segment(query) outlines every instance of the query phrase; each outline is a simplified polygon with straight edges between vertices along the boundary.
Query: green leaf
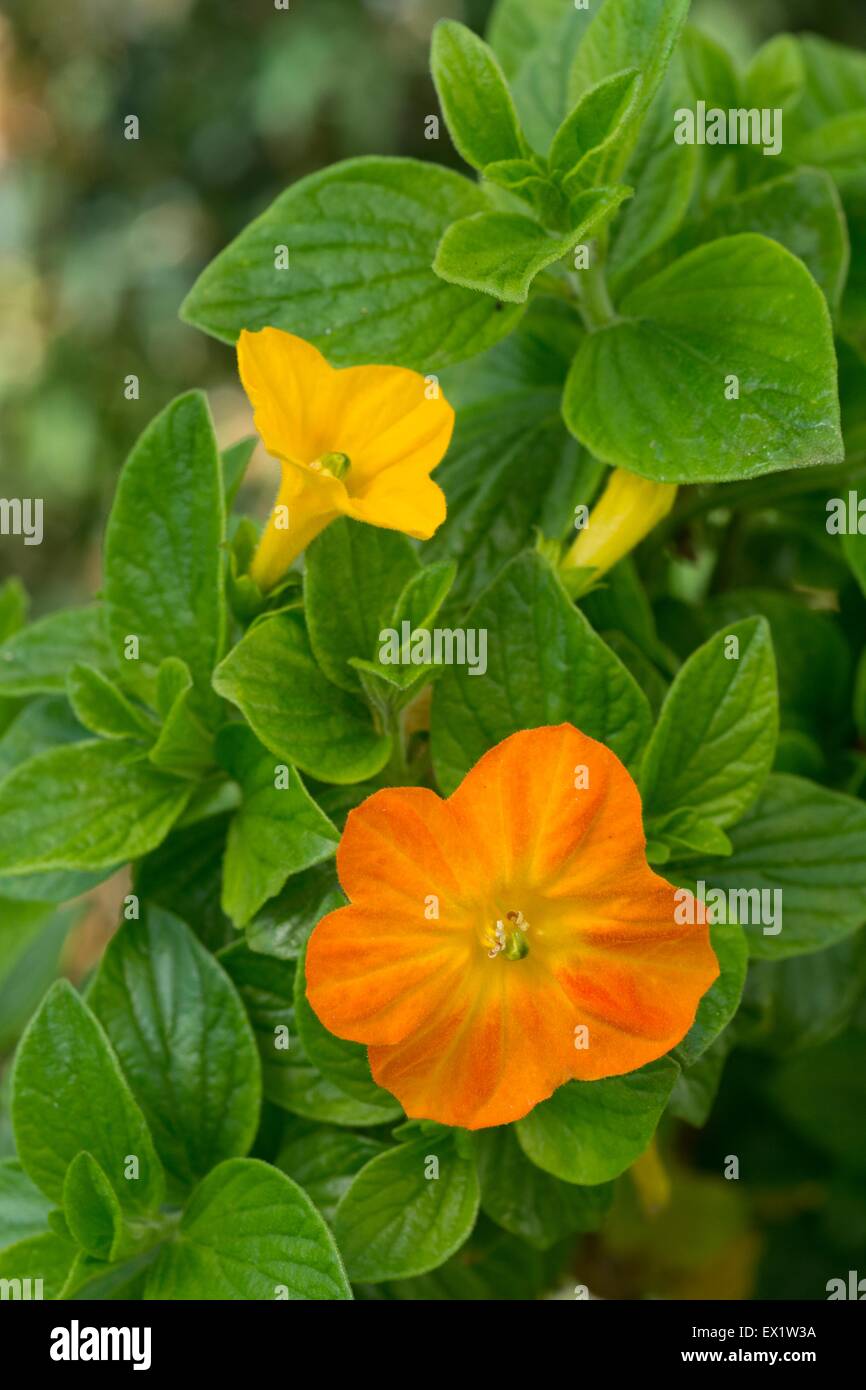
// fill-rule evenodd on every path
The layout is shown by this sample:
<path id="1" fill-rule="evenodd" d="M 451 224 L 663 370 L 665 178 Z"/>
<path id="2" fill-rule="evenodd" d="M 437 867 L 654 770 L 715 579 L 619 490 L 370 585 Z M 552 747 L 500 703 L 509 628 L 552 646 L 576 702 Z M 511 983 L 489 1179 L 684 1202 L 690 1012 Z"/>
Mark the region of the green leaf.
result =
<path id="1" fill-rule="evenodd" d="M 318 1125 L 302 1119 L 287 1120 L 280 1148 L 274 1163 L 303 1188 L 330 1225 L 333 1223 L 337 1205 L 351 1185 L 353 1178 L 371 1159 L 386 1151 L 386 1146 L 371 1137 L 343 1129 Z"/>
<path id="2" fill-rule="evenodd" d="M 701 217 L 690 221 L 662 247 L 649 264 L 640 264 L 641 274 L 653 273 L 701 244 L 743 233 L 756 233 L 777 241 L 802 260 L 823 291 L 832 309 L 837 310 L 846 280 L 850 258 L 848 233 L 840 199 L 830 175 L 818 169 L 798 169 L 748 190 L 716 205 Z"/>
<path id="3" fill-rule="evenodd" d="M 258 437 L 254 435 L 245 438 L 221 452 L 221 461 L 226 511 L 230 510 L 243 481 L 249 463 L 258 443 Z"/>
<path id="4" fill-rule="evenodd" d="M 122 1213 L 116 1194 L 100 1166 L 89 1152 L 83 1151 L 73 1159 L 67 1170 L 63 1188 L 63 1202 L 64 1214 L 70 1230 L 80 1246 L 96 1259 L 109 1260 L 115 1256 L 123 1235 Z"/>
<path id="5" fill-rule="evenodd" d="M 734 848 L 731 858 L 703 864 L 689 873 L 705 880 L 709 889 L 782 892 L 781 932 L 765 933 L 762 923 L 742 921 L 753 957 L 780 958 L 818 950 L 844 938 L 866 922 L 866 806 L 862 801 L 790 775 L 772 774 L 756 804 L 730 833 Z"/>
<path id="6" fill-rule="evenodd" d="M 128 457 L 120 477 L 105 535 L 105 590 L 108 626 L 117 662 L 121 662 L 124 684 L 151 704 L 155 702 L 157 669 L 165 657 L 178 656 L 188 664 L 202 709 L 213 710 L 214 700 L 209 677 L 224 647 L 226 618 L 223 591 L 223 546 L 225 538 L 225 509 L 220 459 L 206 398 L 199 392 L 191 392 L 176 399 L 147 427 Z M 138 637 L 138 659 L 124 659 L 127 636 Z"/>
<path id="7" fill-rule="evenodd" d="M 47 904 L 10 902 L 0 898 L 0 1052 L 11 1051 L 46 991 L 58 976 L 62 951 L 68 934 L 78 915 L 74 908 L 56 912 Z"/>
<path id="8" fill-rule="evenodd" d="M 149 908 L 141 921 L 126 921 L 110 941 L 87 999 L 116 1051 L 133 1094 L 148 1117 L 157 1151 L 169 1176 L 178 1188 L 189 1188 L 219 1161 L 248 1152 L 259 1119 L 260 1073 L 254 1037 L 239 996 L 220 965 L 182 922 L 160 909 Z"/>
<path id="9" fill-rule="evenodd" d="M 258 913 L 247 929 L 246 938 L 251 950 L 281 959 L 293 960 L 299 956 L 314 925 L 324 913 L 344 904 L 345 900 L 339 888 L 333 864 L 327 861 L 289 880 L 281 894 Z"/>
<path id="10" fill-rule="evenodd" d="M 729 1035 L 724 1034 L 694 1063 L 681 1072 L 673 1088 L 668 1109 L 669 1114 L 690 1124 L 696 1128 L 703 1128 L 709 1119 L 718 1091 L 724 1067 L 732 1045 Z"/>
<path id="11" fill-rule="evenodd" d="M 511 79 L 514 100 L 528 140 L 539 151 L 546 150 L 562 122 L 574 105 L 568 94 L 570 72 L 574 56 L 593 17 L 592 9 L 578 10 L 557 0 L 555 10 L 551 0 L 537 0 L 530 9 L 523 0 L 510 0 L 511 6 L 521 5 L 521 18 L 505 21 L 512 31 L 503 48 L 500 44 L 500 25 L 495 20 L 491 28 L 491 41 Z M 513 46 L 517 35 L 531 26 L 534 32 L 525 42 Z"/>
<path id="12" fill-rule="evenodd" d="M 109 670 L 114 663 L 105 628 L 104 608 L 92 605 L 87 607 L 67 609 L 40 619 L 13 635 L 3 643 L 0 653 L 0 695 L 5 697 L 64 692 L 69 669 L 78 661 Z"/>
<path id="13" fill-rule="evenodd" d="M 439 1267 L 464 1243 L 473 1229 L 479 1205 L 479 1186 L 474 1159 L 463 1155 L 453 1132 L 439 1137 L 426 1137 L 394 1148 L 372 1160 L 359 1173 L 338 1206 L 335 1219 L 335 1233 L 351 1280 L 375 1283 L 390 1279 L 404 1279 Z"/>
<path id="14" fill-rule="evenodd" d="M 29 1280 L 29 1298 L 40 1297 L 55 1300 L 59 1298 L 77 1254 L 76 1245 L 67 1238 L 49 1231 L 45 1233 L 21 1240 L 10 1246 L 0 1254 L 0 1280 Z"/>
<path id="15" fill-rule="evenodd" d="M 315 343 L 336 365 L 387 362 L 429 372 L 482 351 L 514 329 L 520 309 L 501 310 L 487 299 L 443 283 L 430 269 L 444 229 L 455 219 L 487 209 L 484 195 L 473 183 L 450 170 L 412 160 L 371 157 L 347 161 L 310 176 L 288 189 L 204 271 L 181 308 L 185 320 L 225 341 L 234 342 L 242 328 L 280 327 Z M 289 247 L 291 269 L 275 269 L 275 247 Z"/>
<path id="16" fill-rule="evenodd" d="M 275 754 L 322 781 L 347 784 L 365 780 L 375 775 L 389 759 L 391 738 L 375 731 L 366 705 L 327 680 L 315 662 L 304 625 L 293 613 L 265 619 L 251 629 L 216 670 L 213 683 L 218 692 L 238 706 L 263 744 Z"/>
<path id="17" fill-rule="evenodd" d="M 145 1118 L 135 1101 L 106 1036 L 93 1013 L 65 980 L 54 983 L 20 1042 L 13 1071 L 12 1115 L 19 1157 L 26 1174 L 55 1202 L 61 1202 L 67 1168 L 84 1148 L 97 1160 L 124 1208 L 138 1213 L 159 1207 L 164 1194 L 164 1176 Z M 130 1159 L 137 1159 L 138 1173 L 133 1175 Z"/>
<path id="18" fill-rule="evenodd" d="M 579 455 L 578 447 L 563 426 L 560 409 L 563 385 L 580 336 L 576 320 L 564 305 L 540 299 L 532 304 L 519 328 L 511 337 L 476 361 L 443 377 L 443 387 L 457 410 L 456 430 L 449 452 L 435 475 L 447 496 L 448 516 L 434 538 L 425 545 L 425 558 L 456 558 L 460 565 L 452 594 L 453 601 L 471 602 L 515 554 L 533 542 L 536 528 L 557 536 L 573 523 L 575 504 L 591 501 L 594 472 L 600 477 L 602 467 Z"/>
<path id="19" fill-rule="evenodd" d="M 355 1100 L 379 1110 L 382 1123 L 402 1116 L 402 1108 L 394 1096 L 377 1085 L 372 1078 L 365 1046 L 335 1036 L 322 1024 L 308 1002 L 306 994 L 305 966 L 303 959 L 298 965 L 295 981 L 294 994 L 295 1021 L 304 1051 L 309 1060 L 325 1078 Z"/>
<path id="20" fill-rule="evenodd" d="M 361 683 L 348 661 L 353 657 L 371 659 L 378 650 L 379 636 L 405 584 L 419 571 L 418 559 L 406 535 L 341 518 L 331 524 L 310 546 L 306 558 L 304 593 L 310 642 L 315 659 L 327 679 L 348 692 L 359 692 Z"/>
<path id="21" fill-rule="evenodd" d="M 556 27 L 562 11 L 562 0 L 534 0 L 533 4 L 527 5 L 525 0 L 495 0 L 488 28 L 488 42 L 498 57 L 504 71 L 510 77 L 517 72 L 535 47 L 542 43 L 547 33 Z"/>
<path id="22" fill-rule="evenodd" d="M 223 867 L 222 908 L 238 926 L 245 926 L 260 907 L 281 890 L 287 878 L 333 855 L 340 834 L 309 795 L 294 768 L 283 764 L 284 777 L 278 783 L 273 754 L 264 749 L 250 729 L 240 724 L 226 726 L 220 734 L 218 747 L 221 760 L 241 787 L 243 799 L 230 824 Z"/>
<path id="23" fill-rule="evenodd" d="M 690 809 L 681 809 L 659 816 L 649 817 L 647 823 L 647 833 L 650 840 L 667 851 L 658 862 L 664 862 L 673 855 L 696 853 L 725 855 L 731 853 L 731 843 L 724 831 L 712 820 Z"/>
<path id="24" fill-rule="evenodd" d="M 637 192 L 613 227 L 607 267 L 611 289 L 619 296 L 623 278 L 635 264 L 643 262 L 644 258 L 676 231 L 687 212 L 694 194 L 700 168 L 701 152 L 696 145 L 677 145 L 671 134 L 671 112 L 682 106 L 690 106 L 693 99 L 681 57 L 676 53 L 663 84 L 646 116 L 632 156 L 622 176 Z M 623 138 L 621 130 L 616 135 L 617 143 Z"/>
<path id="25" fill-rule="evenodd" d="M 79 742 L 87 738 L 87 731 L 74 716 L 66 699 L 62 697 L 48 696 L 33 699 L 17 714 L 0 739 L 0 778 L 37 754 L 56 746 Z"/>
<path id="26" fill-rule="evenodd" d="M 127 743 L 94 741 L 48 749 L 15 769 L 0 784 L 0 874 L 22 874 L 51 869 L 87 869 L 113 866 L 148 852 L 162 840 L 188 800 L 190 787 L 140 761 L 140 750 Z"/>
<path id="27" fill-rule="evenodd" d="M 262 1063 L 265 1095 L 274 1104 L 310 1120 L 347 1126 L 380 1125 L 383 1119 L 381 1107 L 354 1099 L 322 1075 L 306 1057 L 295 1023 L 294 1000 L 295 961 L 274 959 L 250 950 L 242 941 L 220 952 L 220 960 L 238 988 L 254 1028 Z"/>
<path id="28" fill-rule="evenodd" d="M 585 93 L 556 133 L 548 155 L 548 166 L 563 179 L 566 190 L 571 194 L 605 183 L 616 151 L 619 132 L 639 94 L 641 80 L 637 69 L 631 68 L 606 78 Z"/>
<path id="29" fill-rule="evenodd" d="M 175 1240 L 165 1245 L 149 1276 L 145 1296 L 152 1300 L 318 1300 L 351 1299 L 351 1293 L 338 1252 L 324 1221 L 303 1191 L 289 1177 L 267 1164 L 253 1159 L 232 1159 L 218 1165 L 198 1187 L 181 1219 Z"/>
<path id="30" fill-rule="evenodd" d="M 85 728 L 103 737 L 118 739 L 150 740 L 156 733 L 156 725 L 143 709 L 138 709 L 117 687 L 109 677 L 92 666 L 77 662 L 71 669 L 67 681 L 67 691 L 70 703 L 77 718 Z"/>
<path id="31" fill-rule="evenodd" d="M 163 721 L 159 735 L 148 754 L 149 761 L 157 767 L 181 777 L 188 777 L 197 781 L 213 768 L 215 764 L 213 738 L 195 712 L 200 703 L 194 688 L 190 669 L 180 657 L 167 657 L 159 665 L 156 682 L 156 705 Z"/>
<path id="32" fill-rule="evenodd" d="M 143 901 L 160 906 L 191 925 L 205 945 L 214 951 L 235 937 L 235 930 L 221 910 L 219 902 L 223 855 L 229 820 L 229 814 L 218 814 L 188 826 L 174 829 L 163 844 L 135 864 L 134 890 Z"/>
<path id="33" fill-rule="evenodd" d="M 53 1205 L 31 1181 L 16 1158 L 5 1158 L 0 1161 L 0 1250 L 21 1241 L 45 1232 L 48 1213 Z"/>
<path id="34" fill-rule="evenodd" d="M 842 451 L 832 330 L 826 300 L 804 265 L 775 241 L 745 233 L 700 246 L 627 294 L 619 307 L 623 317 L 583 340 L 572 368 L 564 397 L 565 420 L 576 437 L 599 458 L 656 480 L 670 482 L 733 481 L 783 469 L 841 461 Z M 725 399 L 731 376 L 739 379 L 739 399 Z"/>
<path id="35" fill-rule="evenodd" d="M 748 945 L 743 929 L 738 923 L 727 924 L 714 922 L 710 927 L 710 942 L 719 962 L 720 974 L 700 1001 L 694 1022 L 685 1037 L 672 1051 L 672 1057 L 684 1067 L 692 1067 L 724 1031 L 737 1013 L 742 995 L 748 962 Z"/>
<path id="36" fill-rule="evenodd" d="M 639 101 L 632 116 L 633 130 L 636 137 L 642 117 L 649 108 L 662 83 L 688 14 L 689 0 L 604 0 L 601 8 L 596 10 L 575 56 L 569 79 L 569 100 L 572 105 L 586 92 L 605 78 L 628 68 L 636 68 L 643 78 Z M 624 155 L 629 150 L 624 144 Z"/>
<path id="37" fill-rule="evenodd" d="M 579 194 L 569 209 L 572 229 L 564 236 L 551 237 L 536 223 L 522 216 L 501 212 L 479 213 L 456 222 L 448 228 L 438 248 L 433 265 L 435 273 L 448 281 L 512 303 L 522 303 L 527 300 L 532 283 L 542 270 L 567 256 L 577 244 L 592 236 L 630 194 L 631 189 L 621 186 L 614 188 L 596 188 Z"/>
<path id="38" fill-rule="evenodd" d="M 608 745 L 626 763 L 634 761 L 650 733 L 651 717 L 648 702 L 630 675 L 568 599 L 548 565 L 536 554 L 517 557 L 472 609 L 465 624 L 488 633 L 489 668 L 485 677 L 473 677 L 467 668 L 449 667 L 435 688 L 431 728 L 435 769 L 441 788 L 450 794 L 485 751 L 517 730 L 567 722 Z"/>
<path id="39" fill-rule="evenodd" d="M 489 1217 L 506 1230 L 524 1239 L 537 1249 L 546 1250 L 571 1232 L 596 1230 L 614 1195 L 612 1185 L 604 1184 L 588 1187 L 566 1184 L 544 1172 L 528 1160 L 518 1142 L 513 1125 L 479 1132 L 473 1136 L 481 1188 L 481 1207 Z"/>
<path id="40" fill-rule="evenodd" d="M 758 795 L 772 767 L 778 731 L 778 704 L 774 650 L 767 621 L 755 617 L 720 631 L 689 658 L 671 686 L 643 761 L 641 779 L 645 816 L 654 817 L 688 807 L 723 828 L 734 824 Z"/>
<path id="41" fill-rule="evenodd" d="M 537 1166 L 567 1182 L 590 1185 L 608 1182 L 628 1168 L 649 1145 L 679 1072 L 679 1066 L 666 1056 L 630 1074 L 591 1082 L 571 1081 L 557 1090 L 516 1125 L 517 1135 L 524 1152 Z"/>
<path id="42" fill-rule="evenodd" d="M 859 931 L 825 950 L 780 960 L 754 960 L 750 963 L 743 1008 L 737 1022 L 737 1033 L 748 1046 L 782 1057 L 808 1051 L 829 1041 L 848 1027 L 866 992 L 866 933 Z"/>
<path id="43" fill-rule="evenodd" d="M 486 43 L 461 24 L 450 20 L 441 20 L 433 30 L 431 49 L 431 70 L 444 117 L 456 149 L 467 163 L 479 170 L 494 161 L 521 157 L 526 149 L 507 81 L 493 52 Z"/>
<path id="44" fill-rule="evenodd" d="M 762 615 L 770 625 L 778 669 L 779 702 L 782 726 L 797 729 L 814 736 L 826 747 L 835 747 L 847 737 L 851 683 L 851 659 L 847 644 L 830 614 L 812 610 L 795 595 L 776 590 L 734 589 L 710 598 L 704 605 L 705 617 L 712 627 L 736 623 L 751 615 Z"/>

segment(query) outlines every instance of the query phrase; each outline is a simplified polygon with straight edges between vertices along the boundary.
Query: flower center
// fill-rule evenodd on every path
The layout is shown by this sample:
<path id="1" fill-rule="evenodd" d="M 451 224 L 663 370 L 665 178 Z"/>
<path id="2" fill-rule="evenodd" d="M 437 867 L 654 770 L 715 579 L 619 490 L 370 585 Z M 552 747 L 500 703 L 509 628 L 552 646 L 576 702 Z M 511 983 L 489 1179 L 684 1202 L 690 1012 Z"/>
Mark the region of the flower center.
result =
<path id="1" fill-rule="evenodd" d="M 515 961 L 523 959 L 529 952 L 526 934 L 530 925 L 519 909 L 506 912 L 504 919 L 497 919 L 495 927 L 489 936 L 492 940 L 492 945 L 487 954 L 492 959 L 501 954 L 508 960 Z"/>
<path id="2" fill-rule="evenodd" d="M 322 455 L 319 459 L 315 460 L 309 465 L 312 470 L 319 473 L 323 476 L 342 479 L 350 469 L 350 460 L 347 455 L 337 452 L 331 452 Z"/>

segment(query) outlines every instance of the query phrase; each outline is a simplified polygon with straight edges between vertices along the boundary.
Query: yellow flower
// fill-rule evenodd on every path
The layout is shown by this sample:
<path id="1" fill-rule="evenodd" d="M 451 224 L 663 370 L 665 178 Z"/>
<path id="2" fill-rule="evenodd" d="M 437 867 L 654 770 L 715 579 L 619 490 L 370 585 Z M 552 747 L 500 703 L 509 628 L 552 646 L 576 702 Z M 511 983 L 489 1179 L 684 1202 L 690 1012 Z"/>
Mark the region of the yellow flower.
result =
<path id="1" fill-rule="evenodd" d="M 429 476 L 448 450 L 455 414 L 434 383 L 406 368 L 374 365 L 335 370 L 315 347 L 300 338 L 272 327 L 256 332 L 242 331 L 237 346 L 240 377 L 254 410 L 256 428 L 269 452 L 282 462 L 282 479 L 276 502 L 251 566 L 250 575 L 263 591 L 271 588 L 318 533 L 340 515 L 428 540 L 446 517 L 445 495 Z"/>
<path id="2" fill-rule="evenodd" d="M 636 546 L 671 511 L 677 492 L 677 485 L 653 482 L 623 469 L 614 469 L 602 495 L 591 511 L 587 523 L 563 561 L 564 569 L 579 568 L 593 569 L 596 578 L 610 569 Z"/>

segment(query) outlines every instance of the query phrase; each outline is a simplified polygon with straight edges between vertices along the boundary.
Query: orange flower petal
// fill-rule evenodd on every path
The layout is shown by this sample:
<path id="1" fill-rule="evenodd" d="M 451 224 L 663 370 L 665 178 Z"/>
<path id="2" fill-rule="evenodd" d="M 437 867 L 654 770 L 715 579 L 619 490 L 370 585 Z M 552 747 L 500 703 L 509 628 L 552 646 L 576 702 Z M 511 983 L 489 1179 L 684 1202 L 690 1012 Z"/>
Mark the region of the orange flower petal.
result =
<path id="1" fill-rule="evenodd" d="M 610 750 L 568 725 L 514 734 L 483 757 L 447 802 L 422 789 L 383 790 L 351 813 L 338 853 L 338 873 L 354 907 L 326 917 L 313 933 L 308 950 L 308 997 L 323 1023 L 338 1035 L 369 1043 L 372 1073 L 414 1116 L 472 1128 L 515 1121 L 570 1078 L 593 1079 L 632 1071 L 666 1052 L 688 1032 L 701 997 L 719 973 L 706 926 L 676 923 L 676 890 L 647 866 L 639 796 L 631 778 Z M 497 921 L 529 952 L 517 960 L 495 950 Z M 434 894 L 440 917 L 427 921 L 423 911 Z M 578 1025 L 588 1029 L 588 1046 L 575 1045 Z M 508 915 L 513 909 L 527 927 L 522 937 Z"/>

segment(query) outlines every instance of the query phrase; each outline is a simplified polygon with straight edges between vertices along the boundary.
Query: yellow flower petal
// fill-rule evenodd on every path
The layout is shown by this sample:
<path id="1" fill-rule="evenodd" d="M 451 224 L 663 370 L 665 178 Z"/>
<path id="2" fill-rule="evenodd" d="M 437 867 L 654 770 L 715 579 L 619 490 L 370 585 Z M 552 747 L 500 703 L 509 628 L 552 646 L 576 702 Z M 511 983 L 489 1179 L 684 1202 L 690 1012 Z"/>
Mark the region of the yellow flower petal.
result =
<path id="1" fill-rule="evenodd" d="M 272 586 L 316 534 L 340 513 L 379 527 L 402 531 L 421 540 L 429 538 L 446 517 L 445 497 L 428 476 L 448 450 L 455 414 L 434 382 L 404 368 L 377 365 L 335 370 L 314 346 L 295 336 L 271 327 L 257 332 L 242 331 L 237 345 L 241 379 L 254 409 L 256 427 L 270 453 L 283 461 L 283 480 L 275 508 L 251 568 L 251 575 L 264 590 Z M 342 478 L 330 477 L 319 464 L 330 454 L 342 454 L 350 461 Z"/>

